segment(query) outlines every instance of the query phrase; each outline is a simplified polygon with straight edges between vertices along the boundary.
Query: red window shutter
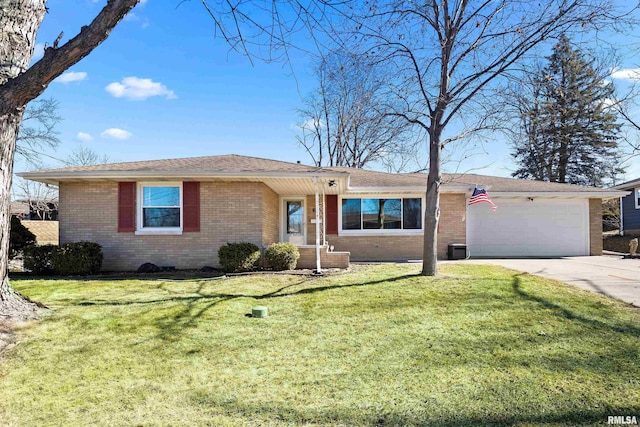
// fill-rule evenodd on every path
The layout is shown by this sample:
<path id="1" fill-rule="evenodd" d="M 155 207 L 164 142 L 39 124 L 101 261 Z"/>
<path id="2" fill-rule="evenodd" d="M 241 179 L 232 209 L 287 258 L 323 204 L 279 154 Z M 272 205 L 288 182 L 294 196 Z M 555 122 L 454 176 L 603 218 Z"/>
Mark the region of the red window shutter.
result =
<path id="1" fill-rule="evenodd" d="M 327 222 L 326 227 L 326 231 L 327 235 L 338 235 L 338 199 L 337 195 L 326 195 L 326 218 Z"/>
<path id="2" fill-rule="evenodd" d="M 118 232 L 135 232 L 136 201 L 136 182 L 118 182 Z"/>
<path id="3" fill-rule="evenodd" d="M 200 232 L 200 182 L 183 182 L 183 230 L 185 232 Z"/>

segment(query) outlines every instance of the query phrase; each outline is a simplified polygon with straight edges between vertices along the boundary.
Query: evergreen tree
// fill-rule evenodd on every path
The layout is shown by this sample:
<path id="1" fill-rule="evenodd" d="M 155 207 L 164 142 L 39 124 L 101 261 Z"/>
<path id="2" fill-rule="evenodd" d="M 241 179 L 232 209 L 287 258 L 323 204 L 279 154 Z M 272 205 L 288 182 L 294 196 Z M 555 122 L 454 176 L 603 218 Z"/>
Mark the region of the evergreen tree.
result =
<path id="1" fill-rule="evenodd" d="M 520 167 L 513 173 L 514 177 L 554 182 L 598 186 L 604 185 L 619 173 L 619 155 L 617 147 L 617 136 L 620 130 L 616 115 L 608 106 L 607 101 L 613 97 L 613 88 L 604 82 L 596 71 L 593 60 L 588 60 L 579 50 L 572 48 L 567 36 L 562 36 L 548 59 L 548 65 L 531 77 L 527 86 L 517 97 L 523 136 L 514 141 L 513 155 Z"/>

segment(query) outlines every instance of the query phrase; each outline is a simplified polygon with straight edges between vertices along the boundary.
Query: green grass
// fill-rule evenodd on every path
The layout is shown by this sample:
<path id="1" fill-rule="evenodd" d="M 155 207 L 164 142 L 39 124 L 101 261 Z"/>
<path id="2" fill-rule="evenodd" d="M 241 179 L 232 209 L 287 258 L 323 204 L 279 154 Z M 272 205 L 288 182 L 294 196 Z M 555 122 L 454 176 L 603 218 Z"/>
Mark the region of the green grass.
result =
<path id="1" fill-rule="evenodd" d="M 13 280 L 15 289 L 53 308 L 47 318 L 20 329 L 18 344 L 0 356 L 0 425 L 39 426 L 56 425 L 229 425 L 443 425 L 605 425 L 607 415 L 640 415 L 640 313 L 627 305 L 552 281 L 490 266 L 445 265 L 439 278 L 417 277 L 418 265 L 359 266 L 354 272 L 319 279 L 284 275 L 261 275 L 208 280 Z M 265 320 L 245 317 L 253 305 L 268 305 L 271 316 Z"/>

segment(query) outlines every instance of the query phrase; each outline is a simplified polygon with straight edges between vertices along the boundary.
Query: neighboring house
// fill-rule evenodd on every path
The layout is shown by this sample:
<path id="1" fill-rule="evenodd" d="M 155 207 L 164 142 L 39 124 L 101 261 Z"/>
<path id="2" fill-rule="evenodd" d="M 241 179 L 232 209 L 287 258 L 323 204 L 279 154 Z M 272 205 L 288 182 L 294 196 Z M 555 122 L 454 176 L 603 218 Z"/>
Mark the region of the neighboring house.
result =
<path id="1" fill-rule="evenodd" d="M 105 270 L 133 270 L 145 262 L 180 268 L 193 268 L 218 264 L 217 250 L 227 242 L 246 241 L 262 246 L 281 241 L 292 242 L 300 247 L 302 256 L 298 264 L 302 267 L 315 267 L 316 239 L 321 247 L 320 256 L 323 267 L 346 266 L 350 260 L 410 260 L 422 259 L 426 174 L 395 174 L 337 167 L 323 168 L 236 155 L 218 156 L 122 163 L 38 171 L 18 174 L 25 178 L 59 186 L 60 243 L 83 240 L 95 241 L 103 246 Z M 542 257 L 602 254 L 602 199 L 619 198 L 624 192 L 588 187 L 467 174 L 444 174 L 441 188 L 438 257 L 446 258 L 449 244 L 466 244 L 471 257 Z M 484 187 L 498 206 L 495 212 L 485 202 L 468 206 L 468 200 L 475 186 Z"/>
<path id="2" fill-rule="evenodd" d="M 57 221 L 58 217 L 58 200 L 48 201 L 50 202 L 40 201 L 17 200 L 11 202 L 11 215 L 23 220 Z"/>
<path id="3" fill-rule="evenodd" d="M 21 220 L 28 219 L 30 212 L 30 207 L 28 202 L 24 201 L 12 201 L 10 206 L 11 216 L 15 216 Z"/>
<path id="4" fill-rule="evenodd" d="M 620 198 L 620 230 L 621 234 L 640 234 L 640 178 L 612 187 L 613 189 L 625 191 L 631 193 Z"/>
<path id="5" fill-rule="evenodd" d="M 47 204 L 51 207 L 47 209 L 37 209 L 37 207 L 27 201 L 22 200 L 11 202 L 11 215 L 19 218 L 24 226 L 36 236 L 36 241 L 38 245 L 53 244 L 58 244 L 58 239 L 57 202 Z"/>

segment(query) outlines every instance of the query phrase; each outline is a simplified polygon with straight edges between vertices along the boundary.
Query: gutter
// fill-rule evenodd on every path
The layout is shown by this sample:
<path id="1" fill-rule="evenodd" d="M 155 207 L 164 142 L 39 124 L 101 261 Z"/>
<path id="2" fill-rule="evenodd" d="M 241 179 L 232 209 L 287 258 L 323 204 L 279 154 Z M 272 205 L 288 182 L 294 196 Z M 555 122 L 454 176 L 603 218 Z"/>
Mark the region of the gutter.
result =
<path id="1" fill-rule="evenodd" d="M 623 204 L 623 197 L 620 197 L 619 199 L 620 219 L 619 230 L 619 234 L 622 236 L 624 236 L 624 223 Z"/>
<path id="2" fill-rule="evenodd" d="M 623 197 L 631 193 L 629 192 L 614 190 L 604 190 L 600 191 L 581 192 L 579 191 L 561 192 L 552 192 L 548 191 L 540 192 L 531 191 L 513 192 L 499 192 L 495 191 L 491 193 L 491 197 L 544 197 L 561 198 L 565 197 L 582 198 L 592 198 L 609 199 Z"/>
<path id="3" fill-rule="evenodd" d="M 396 192 L 419 193 L 426 193 L 426 182 L 424 185 L 416 186 L 388 186 L 366 187 L 348 187 L 346 194 L 355 193 L 392 193 Z M 441 186 L 441 193 L 465 193 L 473 191 L 473 185 L 459 185 L 451 186 L 446 184 Z M 491 186 L 485 186 L 484 189 L 489 189 Z"/>

